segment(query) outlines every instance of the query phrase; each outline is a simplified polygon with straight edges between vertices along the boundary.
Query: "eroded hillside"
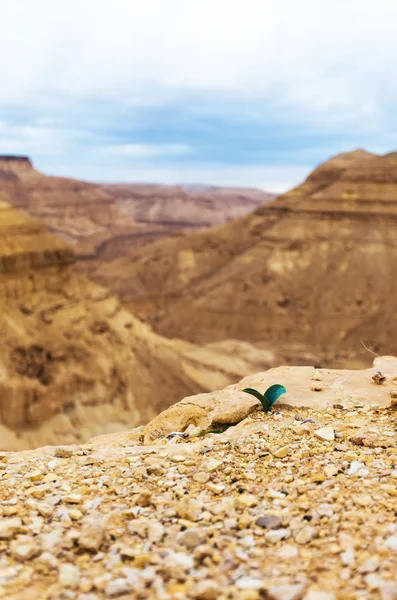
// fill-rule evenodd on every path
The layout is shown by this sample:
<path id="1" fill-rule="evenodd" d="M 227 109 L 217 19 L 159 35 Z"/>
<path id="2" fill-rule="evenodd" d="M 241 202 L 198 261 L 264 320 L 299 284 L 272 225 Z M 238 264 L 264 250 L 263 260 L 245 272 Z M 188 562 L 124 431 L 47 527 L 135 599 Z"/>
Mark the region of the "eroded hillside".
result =
<path id="1" fill-rule="evenodd" d="M 167 406 L 187 395 L 203 390 L 212 390 L 238 379 L 243 374 L 271 364 L 275 358 L 248 345 L 238 354 L 232 342 L 206 347 L 199 347 L 178 340 L 170 341 L 162 338 L 120 306 L 119 301 L 107 290 L 74 273 L 72 269 L 74 254 L 63 242 L 48 233 L 43 225 L 2 201 L 0 208 L 0 337 L 0 449 L 27 448 L 50 443 L 62 443 L 86 439 L 94 434 L 116 430 L 146 422 Z"/>
<path id="2" fill-rule="evenodd" d="M 397 239 L 395 233 L 397 218 L 397 153 L 379 156 L 361 150 L 337 156 L 315 170 L 303 184 L 242 218 L 218 228 L 203 232 L 176 235 L 147 246 L 144 252 L 134 252 L 117 262 L 105 265 L 94 275 L 104 284 L 109 282 L 128 306 L 148 319 L 158 332 L 169 337 L 179 337 L 199 343 L 230 338 L 271 345 L 272 349 L 289 354 L 293 362 L 299 362 L 303 353 L 310 351 L 322 364 L 336 364 L 363 359 L 361 340 L 373 344 L 376 350 L 397 352 L 397 344 L 394 334 L 397 324 L 394 300 L 396 292 Z M 115 272 L 122 274 L 116 281 Z"/>

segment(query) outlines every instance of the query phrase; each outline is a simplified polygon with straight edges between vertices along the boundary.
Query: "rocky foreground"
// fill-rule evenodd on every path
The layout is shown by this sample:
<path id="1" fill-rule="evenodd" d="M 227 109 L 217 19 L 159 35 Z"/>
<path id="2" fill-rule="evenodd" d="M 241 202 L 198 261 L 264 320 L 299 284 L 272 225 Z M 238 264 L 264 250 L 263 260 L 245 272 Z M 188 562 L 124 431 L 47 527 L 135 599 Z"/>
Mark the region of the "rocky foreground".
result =
<path id="1" fill-rule="evenodd" d="M 168 409 L 148 425 L 126 433 L 101 436 L 82 446 L 47 447 L 34 451 L 0 455 L 0 597 L 12 599 L 59 599 L 98 600 L 108 598 L 174 600 L 189 598 L 200 600 L 397 600 L 397 477 L 396 414 L 393 406 L 397 359 L 389 357 L 375 362 L 388 378 L 382 386 L 372 382 L 373 369 L 358 371 L 317 370 L 311 367 L 274 369 L 249 378 L 218 393 L 194 396 Z M 248 385 L 264 391 L 271 381 L 285 384 L 288 392 L 267 414 L 255 399 L 240 391 Z M 172 435 L 176 423 L 186 435 Z"/>

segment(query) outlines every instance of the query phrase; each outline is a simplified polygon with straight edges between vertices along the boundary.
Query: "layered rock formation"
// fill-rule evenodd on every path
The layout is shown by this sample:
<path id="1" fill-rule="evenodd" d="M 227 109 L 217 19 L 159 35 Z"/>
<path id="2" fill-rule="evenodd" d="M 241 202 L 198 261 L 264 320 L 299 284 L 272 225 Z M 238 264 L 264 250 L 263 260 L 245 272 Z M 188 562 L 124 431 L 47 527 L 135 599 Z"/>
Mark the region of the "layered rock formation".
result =
<path id="1" fill-rule="evenodd" d="M 248 346 L 237 354 L 234 344 L 226 342 L 212 347 L 198 347 L 178 340 L 170 341 L 162 338 L 121 307 L 117 299 L 107 290 L 74 273 L 71 267 L 74 257 L 69 247 L 49 233 L 43 225 L 3 202 L 0 206 L 0 337 L 0 449 L 25 448 L 45 444 L 87 439 L 91 435 L 146 422 L 160 411 L 187 394 L 217 388 L 236 380 L 244 374 L 272 364 L 275 357 Z"/>
<path id="2" fill-rule="evenodd" d="M 102 188 L 112 196 L 123 213 L 129 215 L 136 223 L 155 224 L 166 227 L 170 232 L 179 229 L 195 229 L 215 226 L 248 213 L 263 204 L 273 199 L 275 195 L 253 188 L 222 187 L 193 185 L 179 186 L 149 184 L 103 184 Z"/>
<path id="3" fill-rule="evenodd" d="M 378 387 L 371 379 L 373 371 L 333 371 L 311 368 L 280 368 L 253 376 L 222 392 L 193 397 L 164 412 L 145 428 L 96 438 L 87 444 L 0 455 L 0 595 L 10 600 L 70 598 L 101 600 L 120 597 L 147 600 L 261 600 L 394 600 L 397 596 L 396 472 L 395 407 L 389 407 L 397 370 L 397 358 L 385 357 L 373 366 L 388 373 L 387 381 Z M 257 386 L 262 391 L 275 380 L 287 384 L 287 394 L 267 414 L 241 389 L 245 386 Z M 176 427 L 181 427 L 186 437 L 166 435 Z"/>
<path id="4" fill-rule="evenodd" d="M 129 307 L 147 317 L 159 333 L 171 337 L 177 336 L 200 343 L 231 337 L 265 345 L 291 358 L 292 362 L 301 362 L 302 353 L 309 352 L 324 364 L 340 364 L 348 360 L 368 361 L 360 342 L 372 343 L 375 350 L 397 352 L 397 342 L 394 335 L 397 319 L 394 303 L 396 292 L 397 241 L 394 231 L 397 214 L 397 153 L 379 157 L 361 150 L 337 156 L 315 170 L 303 184 L 244 217 L 219 228 L 193 234 L 176 235 L 146 247 L 144 252 L 136 252 L 114 264 L 105 265 L 96 275 L 104 284 L 109 280 Z M 117 270 L 122 276 L 115 281 L 112 274 Z"/>
<path id="5" fill-rule="evenodd" d="M 106 261 L 122 257 L 130 251 L 178 230 L 205 227 L 224 222 L 236 216 L 247 213 L 273 196 L 259 190 L 226 188 L 204 188 L 192 185 L 188 190 L 175 186 L 130 184 L 114 185 L 100 185 L 72 179 L 47 176 L 35 170 L 29 158 L 21 156 L 2 156 L 0 158 L 0 199 L 26 211 L 46 223 L 50 231 L 74 247 L 77 258 L 76 268 L 81 272 L 88 273 Z"/>

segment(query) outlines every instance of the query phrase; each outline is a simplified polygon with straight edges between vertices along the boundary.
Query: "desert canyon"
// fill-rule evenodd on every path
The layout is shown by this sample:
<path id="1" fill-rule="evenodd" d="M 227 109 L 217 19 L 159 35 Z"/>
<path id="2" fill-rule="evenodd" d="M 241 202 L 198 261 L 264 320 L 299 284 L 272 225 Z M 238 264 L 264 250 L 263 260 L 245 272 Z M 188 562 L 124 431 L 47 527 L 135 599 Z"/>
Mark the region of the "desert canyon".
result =
<path id="1" fill-rule="evenodd" d="M 397 153 L 378 155 L 358 150 L 337 155 L 319 166 L 299 186 L 277 197 L 257 189 L 143 184 L 101 184 L 47 176 L 35 170 L 29 157 L 0 156 L 0 596 L 12 600 L 38 599 L 57 600 L 186 600 L 397 600 L 396 450 L 397 358 L 395 299 L 397 188 Z M 244 388 L 264 391 L 276 382 L 288 390 L 268 412 Z M 378 386 L 373 377 L 378 370 L 384 378 Z M 379 356 L 375 359 L 362 343 Z"/>

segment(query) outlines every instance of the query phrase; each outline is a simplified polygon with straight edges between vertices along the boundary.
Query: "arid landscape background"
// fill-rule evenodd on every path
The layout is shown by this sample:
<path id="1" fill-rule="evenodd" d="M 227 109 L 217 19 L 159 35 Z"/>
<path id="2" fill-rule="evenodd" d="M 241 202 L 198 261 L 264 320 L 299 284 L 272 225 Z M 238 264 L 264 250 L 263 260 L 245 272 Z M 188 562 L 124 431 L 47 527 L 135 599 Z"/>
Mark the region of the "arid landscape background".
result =
<path id="1" fill-rule="evenodd" d="M 394 268 L 397 243 L 393 232 L 397 203 L 397 154 L 380 156 L 360 150 L 338 155 L 315 169 L 301 185 L 277 197 L 255 189 L 160 186 L 137 184 L 102 185 L 44 175 L 35 170 L 27 156 L 0 156 L 0 181 L 2 248 L 1 299 L 2 303 L 1 398 L 2 446 L 11 448 L 87 439 L 92 435 L 143 424 L 173 403 L 197 392 L 219 389 L 250 373 L 280 364 L 350 367 L 368 366 L 373 358 L 361 342 L 376 352 L 395 353 Z"/>
<path id="2" fill-rule="evenodd" d="M 1 3 L 0 26 L 0 598 L 7 600 L 397 600 L 397 169 L 396 0 L 144 0 L 67 0 L 20 0 Z"/>

